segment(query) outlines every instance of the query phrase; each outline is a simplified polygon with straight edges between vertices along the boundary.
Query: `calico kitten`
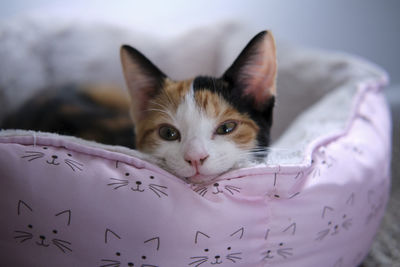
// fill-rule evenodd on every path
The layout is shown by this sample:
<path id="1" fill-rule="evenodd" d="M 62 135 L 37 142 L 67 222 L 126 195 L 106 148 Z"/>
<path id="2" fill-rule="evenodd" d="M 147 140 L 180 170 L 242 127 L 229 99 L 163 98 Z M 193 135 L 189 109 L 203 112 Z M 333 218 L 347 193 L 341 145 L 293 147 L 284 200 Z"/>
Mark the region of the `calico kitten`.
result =
<path id="1" fill-rule="evenodd" d="M 182 81 L 172 81 L 143 55 L 135 49 L 125 45 L 121 49 L 122 66 L 130 97 L 117 88 L 100 86 L 70 85 L 41 91 L 3 121 L 1 127 L 5 129 L 25 129 L 70 135 L 107 144 L 125 146 L 138 149 L 146 154 L 142 157 L 151 161 L 181 178 L 193 183 L 208 182 L 228 170 L 242 166 L 258 156 L 263 157 L 268 146 L 276 89 L 275 83 L 277 70 L 275 45 L 272 33 L 264 31 L 255 36 L 221 77 L 211 77 L 201 76 Z M 133 122 L 129 118 L 129 109 Z"/>
<path id="2" fill-rule="evenodd" d="M 243 162 L 250 161 L 260 147 L 265 148 L 269 143 L 270 132 L 276 89 L 276 76 L 277 68 L 274 38 L 270 32 L 264 31 L 255 36 L 221 77 L 216 77 L 199 76 L 192 79 L 181 81 L 174 81 L 170 79 L 139 51 L 127 45 L 121 47 L 121 58 L 124 74 L 131 100 L 131 116 L 135 125 L 136 143 L 137 149 L 154 157 L 160 166 L 191 183 L 198 183 L 209 182 L 222 173 L 239 166 Z"/>

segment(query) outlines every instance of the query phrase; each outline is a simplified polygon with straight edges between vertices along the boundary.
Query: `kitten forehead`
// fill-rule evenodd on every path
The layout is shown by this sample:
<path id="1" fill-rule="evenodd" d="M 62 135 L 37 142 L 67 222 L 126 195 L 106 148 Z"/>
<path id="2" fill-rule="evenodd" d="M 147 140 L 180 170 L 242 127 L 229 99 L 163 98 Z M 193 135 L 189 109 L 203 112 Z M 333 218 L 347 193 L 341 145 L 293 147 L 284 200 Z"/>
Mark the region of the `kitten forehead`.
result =
<path id="1" fill-rule="evenodd" d="M 199 107 L 193 87 L 193 82 L 190 88 L 178 108 L 176 112 L 176 122 L 181 129 L 182 134 L 182 138 L 186 139 L 199 138 L 203 139 L 209 137 L 210 133 L 213 129 L 215 122 L 213 117 L 207 116 L 205 110 Z"/>

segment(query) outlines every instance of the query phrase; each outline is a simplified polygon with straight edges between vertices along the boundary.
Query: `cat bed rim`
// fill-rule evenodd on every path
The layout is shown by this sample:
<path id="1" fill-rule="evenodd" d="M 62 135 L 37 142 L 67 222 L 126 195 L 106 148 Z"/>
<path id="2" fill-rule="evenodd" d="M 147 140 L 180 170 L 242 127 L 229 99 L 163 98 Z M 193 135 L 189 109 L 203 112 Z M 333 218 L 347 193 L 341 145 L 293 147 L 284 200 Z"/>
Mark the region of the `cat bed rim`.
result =
<path id="1" fill-rule="evenodd" d="M 27 130 L 0 130 L 0 143 L 17 143 L 23 145 L 30 145 L 49 146 L 66 148 L 73 151 L 100 157 L 111 160 L 115 160 L 132 165 L 139 169 L 146 168 L 173 179 L 177 179 L 174 175 L 150 162 L 148 156 L 137 151 L 124 147 L 100 144 L 92 141 L 87 141 L 76 137 L 66 136 L 50 133 L 38 132 Z M 298 164 L 263 164 L 232 170 L 225 173 L 212 180 L 213 183 L 217 180 L 234 179 L 257 175 L 276 173 L 285 174 L 290 174 L 307 171 L 312 165 L 312 159 L 314 154 L 319 148 L 343 137 L 349 132 L 354 121 L 357 117 L 357 112 L 366 94 L 370 92 L 379 92 L 388 84 L 389 80 L 388 76 L 384 71 L 381 77 L 359 82 L 354 85 L 357 89 L 353 96 L 351 108 L 344 128 L 319 137 L 308 144 L 305 150 L 302 163 Z"/>

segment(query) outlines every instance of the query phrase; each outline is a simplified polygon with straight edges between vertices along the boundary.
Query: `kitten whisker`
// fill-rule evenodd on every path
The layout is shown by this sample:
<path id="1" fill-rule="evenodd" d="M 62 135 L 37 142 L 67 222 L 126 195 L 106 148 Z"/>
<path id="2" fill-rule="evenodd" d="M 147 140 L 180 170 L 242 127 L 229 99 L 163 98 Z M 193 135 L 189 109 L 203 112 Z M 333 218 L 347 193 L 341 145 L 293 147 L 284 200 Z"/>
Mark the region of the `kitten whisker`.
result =
<path id="1" fill-rule="evenodd" d="M 156 111 L 154 112 L 159 112 L 166 115 L 171 118 L 172 118 L 172 117 L 171 113 L 164 110 L 158 109 L 146 109 L 145 112 Z"/>
<path id="2" fill-rule="evenodd" d="M 169 110 L 169 108 L 167 106 L 157 102 L 153 100 L 149 101 L 150 105 L 151 104 L 159 107 L 159 109 L 155 108 L 149 108 L 143 111 L 147 112 L 150 111 L 154 111 L 162 113 L 166 115 L 172 119 L 173 117 Z M 169 99 L 172 104 L 171 99 Z M 169 97 L 168 94 L 167 96 Z"/>
<path id="3" fill-rule="evenodd" d="M 168 107 L 167 106 L 160 103 L 154 100 L 149 100 L 149 104 L 151 104 L 159 107 L 164 110 L 168 110 Z"/>

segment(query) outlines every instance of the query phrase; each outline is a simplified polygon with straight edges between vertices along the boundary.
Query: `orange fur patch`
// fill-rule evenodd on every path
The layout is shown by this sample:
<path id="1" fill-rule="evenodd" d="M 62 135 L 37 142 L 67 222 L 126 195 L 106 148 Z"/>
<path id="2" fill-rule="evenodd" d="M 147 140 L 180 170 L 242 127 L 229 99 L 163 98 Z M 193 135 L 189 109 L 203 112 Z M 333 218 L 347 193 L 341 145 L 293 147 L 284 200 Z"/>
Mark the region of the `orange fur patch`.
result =
<path id="1" fill-rule="evenodd" d="M 167 123 L 171 124 L 171 119 L 168 114 L 168 112 L 175 113 L 182 100 L 189 90 L 192 80 L 188 80 L 175 82 L 167 78 L 164 82 L 164 86 L 159 95 L 150 101 L 148 109 L 145 111 L 143 119 L 137 122 L 135 126 L 136 134 L 136 140 L 137 148 L 145 152 L 150 152 L 159 144 L 160 140 L 157 131 L 160 124 Z"/>

